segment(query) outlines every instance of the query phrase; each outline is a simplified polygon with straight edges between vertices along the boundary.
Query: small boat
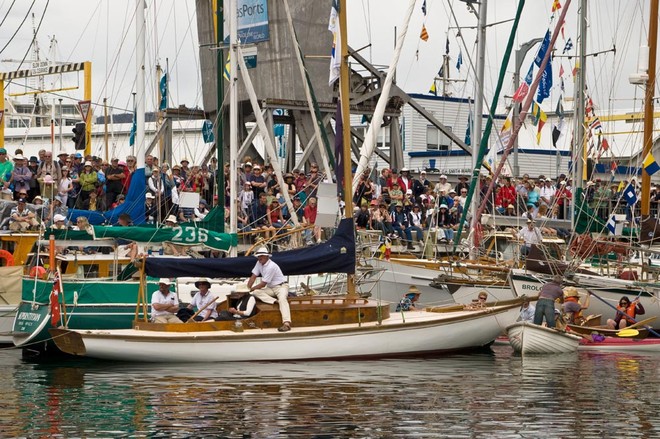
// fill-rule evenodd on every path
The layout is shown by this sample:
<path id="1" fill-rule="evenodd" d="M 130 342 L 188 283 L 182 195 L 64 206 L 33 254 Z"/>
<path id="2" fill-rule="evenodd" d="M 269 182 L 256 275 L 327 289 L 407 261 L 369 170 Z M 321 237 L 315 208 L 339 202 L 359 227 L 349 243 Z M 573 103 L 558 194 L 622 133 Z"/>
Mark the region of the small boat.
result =
<path id="1" fill-rule="evenodd" d="M 533 324 L 533 323 L 522 321 L 512 324 L 506 328 L 510 343 L 514 351 L 523 355 L 532 354 L 548 354 L 576 352 L 580 341 L 581 337 L 555 329 Z"/>
<path id="2" fill-rule="evenodd" d="M 592 337 L 585 337 L 581 340 L 578 349 L 580 350 L 614 352 L 660 352 L 660 338 L 647 338 L 643 339 L 616 337 Z"/>
<path id="3" fill-rule="evenodd" d="M 136 321 L 132 330 L 85 330 L 51 329 L 50 333 L 59 349 L 69 354 L 109 360 L 170 363 L 189 362 L 287 361 L 294 360 L 349 359 L 420 356 L 480 348 L 491 345 L 508 323 L 516 319 L 522 298 L 479 307 L 457 305 L 390 314 L 388 305 L 365 299 L 315 296 L 308 298 L 289 298 L 294 325 L 290 332 L 280 333 L 277 329 L 281 322 L 278 306 L 258 302 L 257 312 L 253 317 L 235 322 L 218 321 L 177 324 L 160 324 Z"/>

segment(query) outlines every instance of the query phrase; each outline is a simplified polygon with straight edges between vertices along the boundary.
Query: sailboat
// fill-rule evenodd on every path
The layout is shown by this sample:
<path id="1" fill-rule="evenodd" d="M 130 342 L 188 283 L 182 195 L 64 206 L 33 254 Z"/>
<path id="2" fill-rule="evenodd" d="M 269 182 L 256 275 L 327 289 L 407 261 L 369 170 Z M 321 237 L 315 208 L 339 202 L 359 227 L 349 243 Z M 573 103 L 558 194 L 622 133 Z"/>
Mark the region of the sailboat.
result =
<path id="1" fill-rule="evenodd" d="M 462 305 L 409 311 L 391 314 L 386 304 L 357 297 L 352 283 L 355 272 L 355 227 L 351 217 L 341 221 L 336 234 L 324 245 L 278 253 L 273 257 L 285 274 L 297 269 L 301 273 L 332 269 L 348 274 L 347 297 L 327 296 L 289 298 L 293 324 L 291 331 L 283 333 L 276 331 L 282 323 L 278 307 L 258 302 L 256 315 L 238 322 L 210 322 L 178 324 L 159 324 L 147 322 L 146 317 L 135 321 L 132 330 L 90 330 L 50 329 L 56 343 L 63 352 L 96 358 L 132 361 L 162 362 L 275 361 L 279 360 L 361 358 L 424 355 L 483 347 L 492 343 L 506 325 L 515 321 L 522 299 L 468 307 Z M 227 275 L 249 275 L 255 260 L 249 256 L 214 260 L 158 261 L 147 259 L 143 269 L 144 274 L 174 276 L 212 273 L 216 276 Z M 348 75 L 346 33 L 342 31 L 342 56 L 340 97 L 344 119 L 348 120 Z M 244 71 L 245 67 L 235 36 L 234 14 L 230 12 L 232 27 L 230 45 Z M 350 179 L 346 178 L 344 189 L 347 215 L 351 215 L 352 195 Z M 344 0 L 339 11 L 342 30 L 346 28 L 346 5 Z M 344 141 L 344 157 L 350 157 L 350 141 Z M 146 309 L 146 295 L 142 294 L 137 309 Z M 350 159 L 344 162 L 344 175 L 350 175 Z M 348 138 L 350 127 L 346 124 L 342 135 Z M 218 307 L 224 309 L 230 305 L 227 299 Z"/>

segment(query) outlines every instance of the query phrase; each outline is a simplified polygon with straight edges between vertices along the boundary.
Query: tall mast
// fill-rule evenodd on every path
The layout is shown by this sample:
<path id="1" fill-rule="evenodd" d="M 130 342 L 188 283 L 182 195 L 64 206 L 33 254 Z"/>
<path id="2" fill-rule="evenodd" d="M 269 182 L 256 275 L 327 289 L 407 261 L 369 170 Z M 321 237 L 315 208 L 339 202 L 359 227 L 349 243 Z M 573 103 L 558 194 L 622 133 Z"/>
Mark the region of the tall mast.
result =
<path id="1" fill-rule="evenodd" d="M 135 140 L 136 150 L 136 160 L 137 168 L 144 168 L 145 164 L 145 146 L 144 142 L 145 136 L 145 24 L 145 4 L 144 0 L 136 0 L 136 66 L 137 70 L 136 91 L 136 135 Z"/>
<path id="2" fill-rule="evenodd" d="M 573 195 L 572 206 L 580 210 L 571 214 L 571 229 L 575 230 L 577 216 L 582 212 L 582 201 L 581 197 L 583 182 L 584 159 L 585 149 L 585 98 L 584 94 L 586 85 L 586 66 L 587 0 L 581 0 L 579 11 L 579 50 L 577 76 L 575 94 L 574 130 L 573 159 Z"/>
<path id="3" fill-rule="evenodd" d="M 230 70 L 229 93 L 230 97 L 229 108 L 230 158 L 229 157 L 230 169 L 229 183 L 230 191 L 230 228 L 229 233 L 233 234 L 237 233 L 237 208 L 238 190 L 237 186 L 238 146 L 238 99 L 237 80 L 238 68 L 237 59 L 238 55 L 237 46 L 238 42 L 237 23 L 237 16 L 236 14 L 237 4 L 236 0 L 231 0 L 227 2 L 227 11 L 229 19 L 230 55 Z M 233 247 L 230 251 L 230 256 L 236 256 L 237 252 L 237 248 Z M 216 140 L 222 143 L 222 138 Z M 218 107 L 218 113 L 222 109 Z"/>
<path id="4" fill-rule="evenodd" d="M 654 105 L 653 101 L 655 88 L 656 72 L 656 61 L 657 41 L 659 0 L 652 0 L 650 8 L 648 43 L 649 49 L 648 74 L 644 104 L 644 140 L 643 144 L 642 161 L 651 152 L 653 143 Z M 650 175 L 643 169 L 642 175 L 641 214 L 643 218 L 650 216 L 650 186 L 651 182 Z"/>

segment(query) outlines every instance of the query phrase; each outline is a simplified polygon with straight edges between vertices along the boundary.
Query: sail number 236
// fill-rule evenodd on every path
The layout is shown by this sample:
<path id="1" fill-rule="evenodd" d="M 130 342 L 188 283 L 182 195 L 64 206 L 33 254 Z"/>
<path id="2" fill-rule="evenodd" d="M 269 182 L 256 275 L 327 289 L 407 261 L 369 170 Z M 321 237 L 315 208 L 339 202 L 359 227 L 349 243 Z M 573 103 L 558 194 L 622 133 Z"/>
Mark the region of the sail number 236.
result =
<path id="1" fill-rule="evenodd" d="M 208 239 L 208 234 L 206 229 L 189 226 L 183 227 L 174 227 L 172 230 L 176 233 L 172 238 L 172 242 L 182 242 L 187 243 L 206 242 Z"/>

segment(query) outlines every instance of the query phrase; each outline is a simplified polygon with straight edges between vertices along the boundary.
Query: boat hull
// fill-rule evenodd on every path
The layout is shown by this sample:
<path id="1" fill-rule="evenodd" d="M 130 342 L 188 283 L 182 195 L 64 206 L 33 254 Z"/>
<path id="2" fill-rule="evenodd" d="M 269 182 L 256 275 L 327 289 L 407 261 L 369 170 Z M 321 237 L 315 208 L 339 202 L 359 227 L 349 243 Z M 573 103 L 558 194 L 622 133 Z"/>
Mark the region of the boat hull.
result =
<path id="1" fill-rule="evenodd" d="M 138 329 L 111 331 L 75 331 L 53 330 L 59 347 L 70 353 L 108 360 L 151 362 L 219 362 L 348 359 L 409 356 L 425 355 L 478 348 L 490 345 L 506 326 L 517 318 L 518 304 L 473 311 L 460 311 L 441 313 L 421 311 L 398 313 L 383 321 L 360 324 L 334 325 L 326 327 L 294 327 L 290 332 L 280 333 L 275 329 L 247 329 L 243 332 L 224 331 L 202 332 L 180 332 L 148 331 Z"/>
<path id="2" fill-rule="evenodd" d="M 656 353 L 660 352 L 660 339 L 655 338 L 639 339 L 615 337 L 605 337 L 605 339 L 601 341 L 590 341 L 585 339 L 581 341 L 578 349 L 588 351 L 619 352 L 643 352 Z"/>
<path id="3" fill-rule="evenodd" d="M 507 327 L 507 332 L 510 343 L 515 352 L 525 355 L 533 354 L 538 355 L 576 352 L 581 338 L 577 336 L 528 322 L 517 322 Z"/>

